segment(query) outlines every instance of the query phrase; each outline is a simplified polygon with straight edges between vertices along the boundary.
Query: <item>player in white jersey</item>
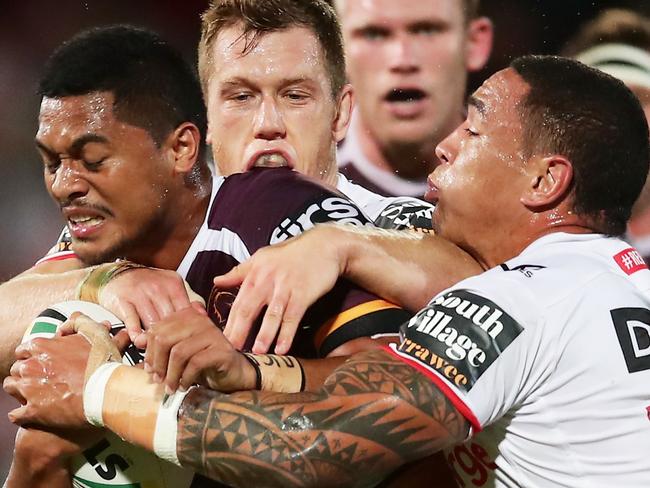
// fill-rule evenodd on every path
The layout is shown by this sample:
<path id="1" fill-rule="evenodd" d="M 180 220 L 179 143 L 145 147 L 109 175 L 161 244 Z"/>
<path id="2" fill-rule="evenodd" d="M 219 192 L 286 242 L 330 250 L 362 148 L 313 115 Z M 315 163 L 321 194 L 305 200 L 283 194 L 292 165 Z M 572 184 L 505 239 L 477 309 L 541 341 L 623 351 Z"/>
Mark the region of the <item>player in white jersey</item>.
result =
<path id="1" fill-rule="evenodd" d="M 404 342 L 393 352 L 420 370 L 442 389 L 472 425 L 472 439 L 446 451 L 447 460 L 459 478 L 459 486 L 547 487 L 650 486 L 650 468 L 646 457 L 650 449 L 650 356 L 650 273 L 637 251 L 621 240 L 594 234 L 553 233 L 537 240 L 516 257 L 479 276 L 465 280 L 436 297 L 403 328 Z"/>
<path id="2" fill-rule="evenodd" d="M 416 237 L 325 226 L 280 246 L 268 247 L 215 283 L 232 286 L 244 280 L 239 297 L 266 305 L 286 287 L 301 292 L 287 297 L 286 308 L 325 292 L 341 273 L 409 307 L 429 300 L 437 267 L 416 265 L 444 237 L 462 247 L 490 271 L 441 292 L 402 328 L 402 342 L 387 350 L 360 353 L 335 370 L 314 395 L 237 393 L 226 395 L 199 387 L 164 398 L 162 391 L 142 394 L 122 385 L 146 384 L 148 374 L 116 363 L 100 365 L 84 387 L 83 365 L 91 348 L 85 338 L 75 335 L 18 350 L 20 361 L 4 388 L 26 404 L 10 414 L 15 422 L 59 426 L 102 425 L 161 456 L 227 482 L 238 483 L 254 477 L 274 486 L 372 485 L 404 463 L 445 448 L 464 485 L 505 487 L 606 486 L 646 487 L 650 481 L 649 436 L 650 310 L 648 270 L 635 249 L 611 235 L 621 234 L 647 174 L 650 155 L 647 124 L 640 103 L 620 81 L 569 59 L 528 55 L 491 77 L 472 95 L 467 120 L 436 148 L 441 164 L 431 176 L 428 197 L 438 202 L 433 225 L 439 237 Z M 151 414 L 136 432 L 122 421 L 135 398 L 151 407 Z M 205 318 L 191 310 L 162 321 L 170 326 Z M 177 432 L 173 442 L 153 442 L 168 431 Z M 52 384 L 64 381 L 72 390 L 64 396 Z M 299 272 L 290 264 L 298 253 L 305 265 Z M 65 355 L 72 344 L 81 351 L 74 359 Z M 43 367 L 53 382 L 39 381 Z M 94 401 L 97 390 L 105 393 L 102 402 Z M 242 311 L 233 308 L 229 319 Z"/>

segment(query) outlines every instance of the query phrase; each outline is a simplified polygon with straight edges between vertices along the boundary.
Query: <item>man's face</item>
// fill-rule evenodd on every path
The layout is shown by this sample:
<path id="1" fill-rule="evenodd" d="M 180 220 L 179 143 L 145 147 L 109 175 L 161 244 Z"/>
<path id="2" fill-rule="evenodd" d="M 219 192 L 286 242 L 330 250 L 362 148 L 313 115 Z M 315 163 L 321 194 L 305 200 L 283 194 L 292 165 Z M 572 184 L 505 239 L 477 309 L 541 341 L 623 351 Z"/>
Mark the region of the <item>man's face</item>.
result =
<path id="1" fill-rule="evenodd" d="M 462 119 L 462 110 L 466 81 L 466 44 L 467 30 L 460 0 L 346 0 L 338 2 L 346 48 L 349 79 L 355 90 L 358 108 L 363 126 L 382 145 L 432 143 L 439 141 L 452 131 Z"/>
<path id="2" fill-rule="evenodd" d="M 72 235 L 74 251 L 87 263 L 102 262 L 132 253 L 138 247 L 155 242 L 163 228 L 162 221 L 166 205 L 172 161 L 165 162 L 165 147 L 159 148 L 146 130 L 117 120 L 113 112 L 113 95 L 104 91 L 86 95 L 57 98 L 44 98 L 41 103 L 36 143 L 44 164 L 44 179 L 48 192 L 60 207 Z"/>
<path id="3" fill-rule="evenodd" d="M 307 29 L 296 27 L 281 31 L 264 34 L 257 45 L 249 52 L 242 54 L 246 42 L 239 27 L 234 26 L 221 31 L 211 50 L 211 72 L 206 94 L 209 125 L 208 141 L 212 146 L 214 159 L 221 173 L 225 175 L 246 171 L 254 166 L 284 165 L 315 178 L 332 180 L 336 171 L 335 162 L 337 104 L 334 100 L 323 54 L 316 37 Z"/>
<path id="4" fill-rule="evenodd" d="M 521 149 L 522 129 L 518 108 L 529 87 L 513 69 L 506 69 L 490 77 L 470 98 L 467 120 L 440 143 L 436 151 L 441 163 L 429 177 L 430 188 L 424 198 L 438 203 L 433 218 L 433 225 L 437 233 L 466 249 L 472 248 L 492 234 L 507 231 L 521 214 L 522 206 L 520 199 L 531 178 Z"/>

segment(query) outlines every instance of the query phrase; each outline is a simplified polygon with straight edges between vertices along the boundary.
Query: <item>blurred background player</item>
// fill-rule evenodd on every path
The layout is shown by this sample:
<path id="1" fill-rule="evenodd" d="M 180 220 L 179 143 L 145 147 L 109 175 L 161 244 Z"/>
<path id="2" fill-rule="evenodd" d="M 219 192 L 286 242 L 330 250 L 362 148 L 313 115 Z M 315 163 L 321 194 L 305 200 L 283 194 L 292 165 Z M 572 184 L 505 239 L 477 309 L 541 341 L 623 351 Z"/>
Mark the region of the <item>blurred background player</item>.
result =
<path id="1" fill-rule="evenodd" d="M 639 98 L 647 118 L 650 122 L 650 18 L 632 10 L 613 9 L 604 11 L 594 19 L 583 26 L 567 44 L 562 54 L 571 57 L 607 73 L 623 81 L 633 92 Z M 627 239 L 639 251 L 646 261 L 650 263 L 650 184 L 646 184 L 634 207 L 627 229 Z"/>
<path id="2" fill-rule="evenodd" d="M 383 195 L 405 195 L 421 197 L 425 194 L 427 176 L 438 164 L 435 154 L 435 146 L 463 121 L 468 72 L 480 70 L 488 60 L 492 44 L 492 24 L 487 18 L 478 16 L 479 0 L 406 0 L 398 2 L 391 0 L 335 0 L 335 4 L 342 24 L 348 67 L 348 78 L 355 91 L 357 103 L 348 135 L 339 148 L 338 159 L 340 171 L 354 182 Z"/>

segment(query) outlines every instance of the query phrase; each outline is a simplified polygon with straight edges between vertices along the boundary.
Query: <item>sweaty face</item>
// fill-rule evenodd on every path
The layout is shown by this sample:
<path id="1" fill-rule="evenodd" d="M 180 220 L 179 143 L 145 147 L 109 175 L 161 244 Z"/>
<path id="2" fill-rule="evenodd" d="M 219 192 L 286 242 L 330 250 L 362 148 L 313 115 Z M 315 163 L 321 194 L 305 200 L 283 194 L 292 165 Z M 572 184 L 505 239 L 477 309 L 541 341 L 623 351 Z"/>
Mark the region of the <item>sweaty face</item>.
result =
<path id="1" fill-rule="evenodd" d="M 246 42 L 240 28 L 235 26 L 221 31 L 212 48 L 210 78 L 207 88 L 207 100 L 209 127 L 208 141 L 212 144 L 213 156 L 221 173 L 225 175 L 245 171 L 254 166 L 288 166 L 302 173 L 321 179 L 333 180 L 335 171 L 335 149 L 336 139 L 332 131 L 337 109 L 332 95 L 323 55 L 315 36 L 308 29 L 296 28 L 264 34 L 252 50 L 242 55 Z"/>
<path id="2" fill-rule="evenodd" d="M 530 179 L 521 149 L 522 128 L 518 108 L 529 87 L 513 69 L 507 69 L 499 72 L 491 77 L 470 97 L 468 115 L 464 123 L 438 145 L 436 151 L 441 163 L 429 177 L 430 188 L 424 198 L 438 203 L 433 218 L 434 229 L 440 234 L 466 249 L 478 248 L 495 233 L 507 234 L 512 225 L 522 213 L 521 195 Z"/>
<path id="3" fill-rule="evenodd" d="M 86 263 L 97 263 L 132 254 L 134 249 L 140 249 L 139 254 L 144 254 L 148 245 L 156 242 L 163 228 L 162 222 L 167 198 L 171 162 L 164 163 L 164 149 L 159 149 L 147 131 L 117 120 L 113 113 L 113 94 L 99 92 L 87 95 L 58 98 L 43 98 L 41 105 L 36 143 L 44 164 L 44 179 L 48 192 L 59 206 L 71 232 L 74 250 Z"/>
<path id="4" fill-rule="evenodd" d="M 375 139 L 386 145 L 424 142 L 435 143 L 450 133 L 462 120 L 461 109 L 465 92 L 466 76 L 465 58 L 466 28 L 460 0 L 346 0 L 338 2 L 346 46 L 349 79 L 355 90 L 363 128 L 369 131 Z"/>

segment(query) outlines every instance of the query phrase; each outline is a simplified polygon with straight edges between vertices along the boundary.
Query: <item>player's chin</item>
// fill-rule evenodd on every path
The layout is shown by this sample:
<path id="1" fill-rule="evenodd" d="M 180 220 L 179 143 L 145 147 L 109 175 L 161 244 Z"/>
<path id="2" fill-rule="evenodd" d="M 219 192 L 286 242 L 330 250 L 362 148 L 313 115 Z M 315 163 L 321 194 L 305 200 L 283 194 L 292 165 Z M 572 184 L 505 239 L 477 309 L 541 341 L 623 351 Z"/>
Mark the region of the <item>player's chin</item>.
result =
<path id="1" fill-rule="evenodd" d="M 120 254 L 119 250 L 120 246 L 96 241 L 73 240 L 72 248 L 77 256 L 85 263 L 88 265 L 95 265 L 112 261 L 124 256 Z"/>

